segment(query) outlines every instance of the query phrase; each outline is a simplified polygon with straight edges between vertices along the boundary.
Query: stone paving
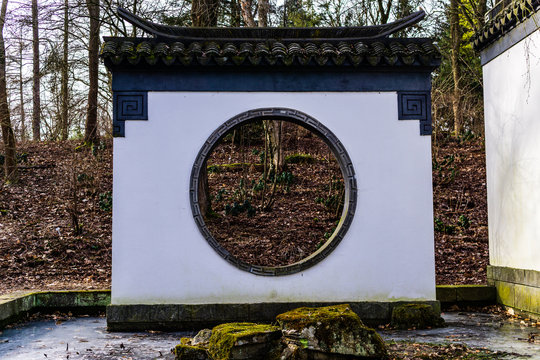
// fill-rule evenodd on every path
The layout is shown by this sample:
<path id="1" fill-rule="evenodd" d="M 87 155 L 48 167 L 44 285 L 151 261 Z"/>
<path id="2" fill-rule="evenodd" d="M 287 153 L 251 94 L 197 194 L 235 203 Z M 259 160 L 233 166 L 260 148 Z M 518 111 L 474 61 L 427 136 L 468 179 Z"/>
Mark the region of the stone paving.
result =
<path id="1" fill-rule="evenodd" d="M 106 320 L 102 317 L 80 317 L 61 322 L 56 322 L 52 320 L 32 322 L 4 330 L 0 335 L 0 359 L 18 360 L 37 359 L 173 359 L 170 349 L 174 347 L 182 336 L 192 336 L 194 333 L 182 332 L 106 332 Z M 528 342 L 531 334 L 537 334 L 540 340 L 540 328 L 521 325 L 519 321 L 512 322 L 493 315 L 476 313 L 448 313 L 443 315 L 449 327 L 429 330 L 403 331 L 384 330 L 380 332 L 386 341 L 407 341 L 431 343 L 463 343 L 473 347 L 484 347 L 494 351 L 501 351 L 515 353 L 506 359 L 523 359 L 540 360 L 540 341 Z"/>

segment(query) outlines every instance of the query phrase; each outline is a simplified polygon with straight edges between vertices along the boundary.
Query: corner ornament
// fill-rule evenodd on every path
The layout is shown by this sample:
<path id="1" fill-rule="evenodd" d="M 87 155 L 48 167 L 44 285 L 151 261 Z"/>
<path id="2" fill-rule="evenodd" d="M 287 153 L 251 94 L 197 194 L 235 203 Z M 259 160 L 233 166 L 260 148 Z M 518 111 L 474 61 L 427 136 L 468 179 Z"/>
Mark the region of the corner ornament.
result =
<path id="1" fill-rule="evenodd" d="M 403 91 L 398 93 L 398 120 L 420 120 L 420 135 L 432 135 L 431 112 L 431 95 L 429 91 Z"/>
<path id="2" fill-rule="evenodd" d="M 146 91 L 134 92 L 116 91 L 113 95 L 113 137 L 125 137 L 125 120 L 148 120 L 148 95 Z"/>

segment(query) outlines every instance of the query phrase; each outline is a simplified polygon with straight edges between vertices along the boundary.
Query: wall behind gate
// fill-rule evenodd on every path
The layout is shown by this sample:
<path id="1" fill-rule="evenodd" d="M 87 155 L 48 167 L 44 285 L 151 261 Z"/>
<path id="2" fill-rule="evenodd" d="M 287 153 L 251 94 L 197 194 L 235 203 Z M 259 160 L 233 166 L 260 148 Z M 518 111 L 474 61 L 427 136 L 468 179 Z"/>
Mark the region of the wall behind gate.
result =
<path id="1" fill-rule="evenodd" d="M 540 272 L 540 84 L 540 31 L 536 31 L 488 63 L 483 67 L 485 108 L 488 206 L 490 265 L 536 270 Z"/>
<path id="2" fill-rule="evenodd" d="M 112 304 L 145 304 L 168 303 L 192 304 L 261 302 L 435 300 L 435 277 L 432 204 L 431 141 L 430 136 L 420 136 L 418 121 L 398 121 L 398 105 L 396 92 L 340 93 L 148 92 L 148 121 L 126 121 L 125 138 L 114 138 L 113 247 Z M 275 277 L 257 276 L 238 269 L 219 257 L 201 235 L 193 219 L 189 201 L 189 182 L 193 162 L 203 143 L 218 126 L 235 115 L 254 108 L 281 107 L 296 109 L 320 121 L 340 139 L 352 159 L 358 184 L 358 200 L 355 217 L 345 238 L 328 257 L 313 267 L 291 275 Z"/>

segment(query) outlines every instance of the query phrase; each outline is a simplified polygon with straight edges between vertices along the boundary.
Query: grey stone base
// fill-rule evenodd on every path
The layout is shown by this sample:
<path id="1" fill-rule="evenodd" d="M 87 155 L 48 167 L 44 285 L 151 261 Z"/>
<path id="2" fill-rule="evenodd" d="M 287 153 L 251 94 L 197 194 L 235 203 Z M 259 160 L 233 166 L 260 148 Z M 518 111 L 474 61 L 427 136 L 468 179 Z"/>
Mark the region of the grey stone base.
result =
<path id="1" fill-rule="evenodd" d="M 501 304 L 529 314 L 534 318 L 540 319 L 540 271 L 493 266 L 489 265 L 487 269 L 488 284 L 495 286 L 497 290 L 497 302 Z"/>
<path id="2" fill-rule="evenodd" d="M 110 290 L 84 290 L 82 291 L 50 291 L 26 293 L 16 293 L 8 295 L 0 295 L 0 329 L 7 325 L 24 318 L 29 314 L 38 312 L 45 313 L 51 313 L 56 311 L 71 312 L 74 314 L 92 314 L 104 311 L 106 307 L 110 302 Z"/>
<path id="3" fill-rule="evenodd" d="M 436 298 L 441 302 L 442 310 L 447 309 L 455 305 L 462 306 L 484 306 L 496 304 L 497 296 L 496 288 L 494 286 L 486 285 L 438 285 L 436 289 Z"/>
<path id="4" fill-rule="evenodd" d="M 246 304 L 212 304 L 190 305 L 175 304 L 151 305 L 108 305 L 107 310 L 107 326 L 109 331 L 175 330 L 198 330 L 229 322 L 274 322 L 277 315 L 296 308 L 305 306 L 312 307 L 329 306 L 337 303 L 318 303 L 307 302 L 303 303 L 268 303 Z M 440 301 L 426 301 L 414 302 L 347 302 L 351 307 L 368 326 L 375 326 L 389 323 L 391 318 L 392 310 L 395 306 L 407 303 L 421 303 L 431 305 L 437 314 L 440 314 Z"/>

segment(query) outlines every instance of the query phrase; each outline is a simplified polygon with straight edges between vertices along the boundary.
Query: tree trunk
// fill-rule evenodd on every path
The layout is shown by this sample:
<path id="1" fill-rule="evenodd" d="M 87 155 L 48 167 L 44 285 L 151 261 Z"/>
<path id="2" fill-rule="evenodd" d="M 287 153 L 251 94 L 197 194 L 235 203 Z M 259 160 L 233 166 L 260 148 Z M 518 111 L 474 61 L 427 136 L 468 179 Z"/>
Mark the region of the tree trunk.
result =
<path id="1" fill-rule="evenodd" d="M 231 24 L 229 24 L 233 27 L 238 27 L 240 26 L 241 16 L 241 10 L 239 5 L 238 0 L 231 0 L 230 4 L 231 20 Z"/>
<path id="2" fill-rule="evenodd" d="M 16 159 L 16 145 L 13 130 L 11 123 L 7 98 L 6 73 L 6 63 L 5 48 L 3 32 L 5 22 L 8 0 L 2 0 L 2 4 L 0 12 L 0 119 L 5 156 L 4 160 L 5 178 L 7 181 L 16 182 L 18 177 Z"/>
<path id="3" fill-rule="evenodd" d="M 461 71 L 459 59 L 459 54 L 461 42 L 461 30 L 459 22 L 459 0 L 450 0 L 450 20 L 451 44 L 451 61 L 453 78 L 454 82 L 453 97 L 454 132 L 454 135 L 457 139 L 461 134 L 463 125 L 461 107 L 461 89 L 460 85 L 461 75 Z"/>
<path id="4" fill-rule="evenodd" d="M 217 17 L 219 0 L 194 0 L 192 4 L 191 15 L 193 26 L 198 27 L 208 27 L 217 25 Z M 212 210 L 209 192 L 208 176 L 207 167 L 207 163 L 205 159 L 199 174 L 198 189 L 198 201 L 201 213 L 204 219 Z"/>
<path id="5" fill-rule="evenodd" d="M 261 27 L 267 27 L 268 25 L 269 2 L 268 0 L 259 0 L 258 5 L 258 26 Z"/>
<path id="6" fill-rule="evenodd" d="M 137 14 L 138 10 L 138 2 L 137 0 L 133 0 L 133 5 L 132 12 L 133 14 Z M 132 25 L 132 37 L 137 37 L 137 27 L 134 25 Z"/>
<path id="7" fill-rule="evenodd" d="M 478 3 L 477 19 L 477 23 L 478 29 L 482 29 L 484 27 L 485 23 L 485 15 L 487 11 L 487 0 L 479 0 Z"/>
<path id="8" fill-rule="evenodd" d="M 32 0 L 32 19 L 33 41 L 33 112 L 32 121 L 33 141 L 40 141 L 40 112 L 41 108 L 40 99 L 40 72 L 39 49 L 39 40 L 38 17 L 38 11 L 37 0 Z"/>
<path id="9" fill-rule="evenodd" d="M 22 142 L 26 141 L 26 116 L 24 106 L 24 91 L 23 87 L 24 83 L 23 70 L 23 49 L 24 43 L 23 45 L 22 26 L 21 28 L 21 38 L 19 46 L 19 84 L 20 106 L 20 111 L 21 133 L 21 140 Z"/>
<path id="10" fill-rule="evenodd" d="M 238 0 L 240 1 L 242 17 L 247 27 L 255 27 L 256 25 L 253 14 L 251 10 L 252 6 L 252 1 L 250 0 Z"/>
<path id="11" fill-rule="evenodd" d="M 69 32 L 68 27 L 69 17 L 68 19 L 69 11 L 69 7 L 68 0 L 64 0 L 64 11 L 63 44 L 63 55 L 61 73 L 61 140 L 67 140 L 69 131 L 68 112 L 68 103 L 69 99 L 68 88 L 68 50 Z"/>
<path id="12" fill-rule="evenodd" d="M 266 122 L 265 130 L 269 146 L 269 150 L 271 153 L 272 164 L 275 176 L 277 177 L 280 171 L 282 171 L 284 162 L 284 158 L 282 154 L 282 130 L 283 126 L 282 121 L 276 120 L 271 120 Z M 251 9 L 251 0 L 240 0 L 241 2 L 243 19 L 247 26 L 254 27 L 256 26 Z M 269 6 L 268 0 L 259 0 L 259 26 L 267 26 L 267 21 Z"/>
<path id="13" fill-rule="evenodd" d="M 200 171 L 198 185 L 198 201 L 200 209 L 201 215 L 205 218 L 211 211 L 211 203 L 209 195 L 208 170 L 207 172 L 207 161 L 204 162 Z"/>
<path id="14" fill-rule="evenodd" d="M 384 5 L 383 0 L 379 0 L 377 1 L 378 7 L 379 23 L 381 24 L 385 24 L 388 22 L 392 6 L 392 0 L 388 0 L 386 6 Z"/>
<path id="15" fill-rule="evenodd" d="M 99 54 L 99 37 L 100 17 L 99 0 L 86 0 L 86 2 L 90 18 L 89 58 L 89 81 L 88 104 L 85 131 L 85 142 L 90 143 L 95 143 L 98 138 L 97 126 L 98 104 L 98 76 Z"/>
<path id="16" fill-rule="evenodd" d="M 269 138 L 267 139 L 269 146 L 270 156 L 271 154 L 272 167 L 276 177 L 282 171 L 284 166 L 283 145 L 282 139 L 283 137 L 283 121 L 277 120 L 271 120 L 267 121 L 266 134 Z"/>

